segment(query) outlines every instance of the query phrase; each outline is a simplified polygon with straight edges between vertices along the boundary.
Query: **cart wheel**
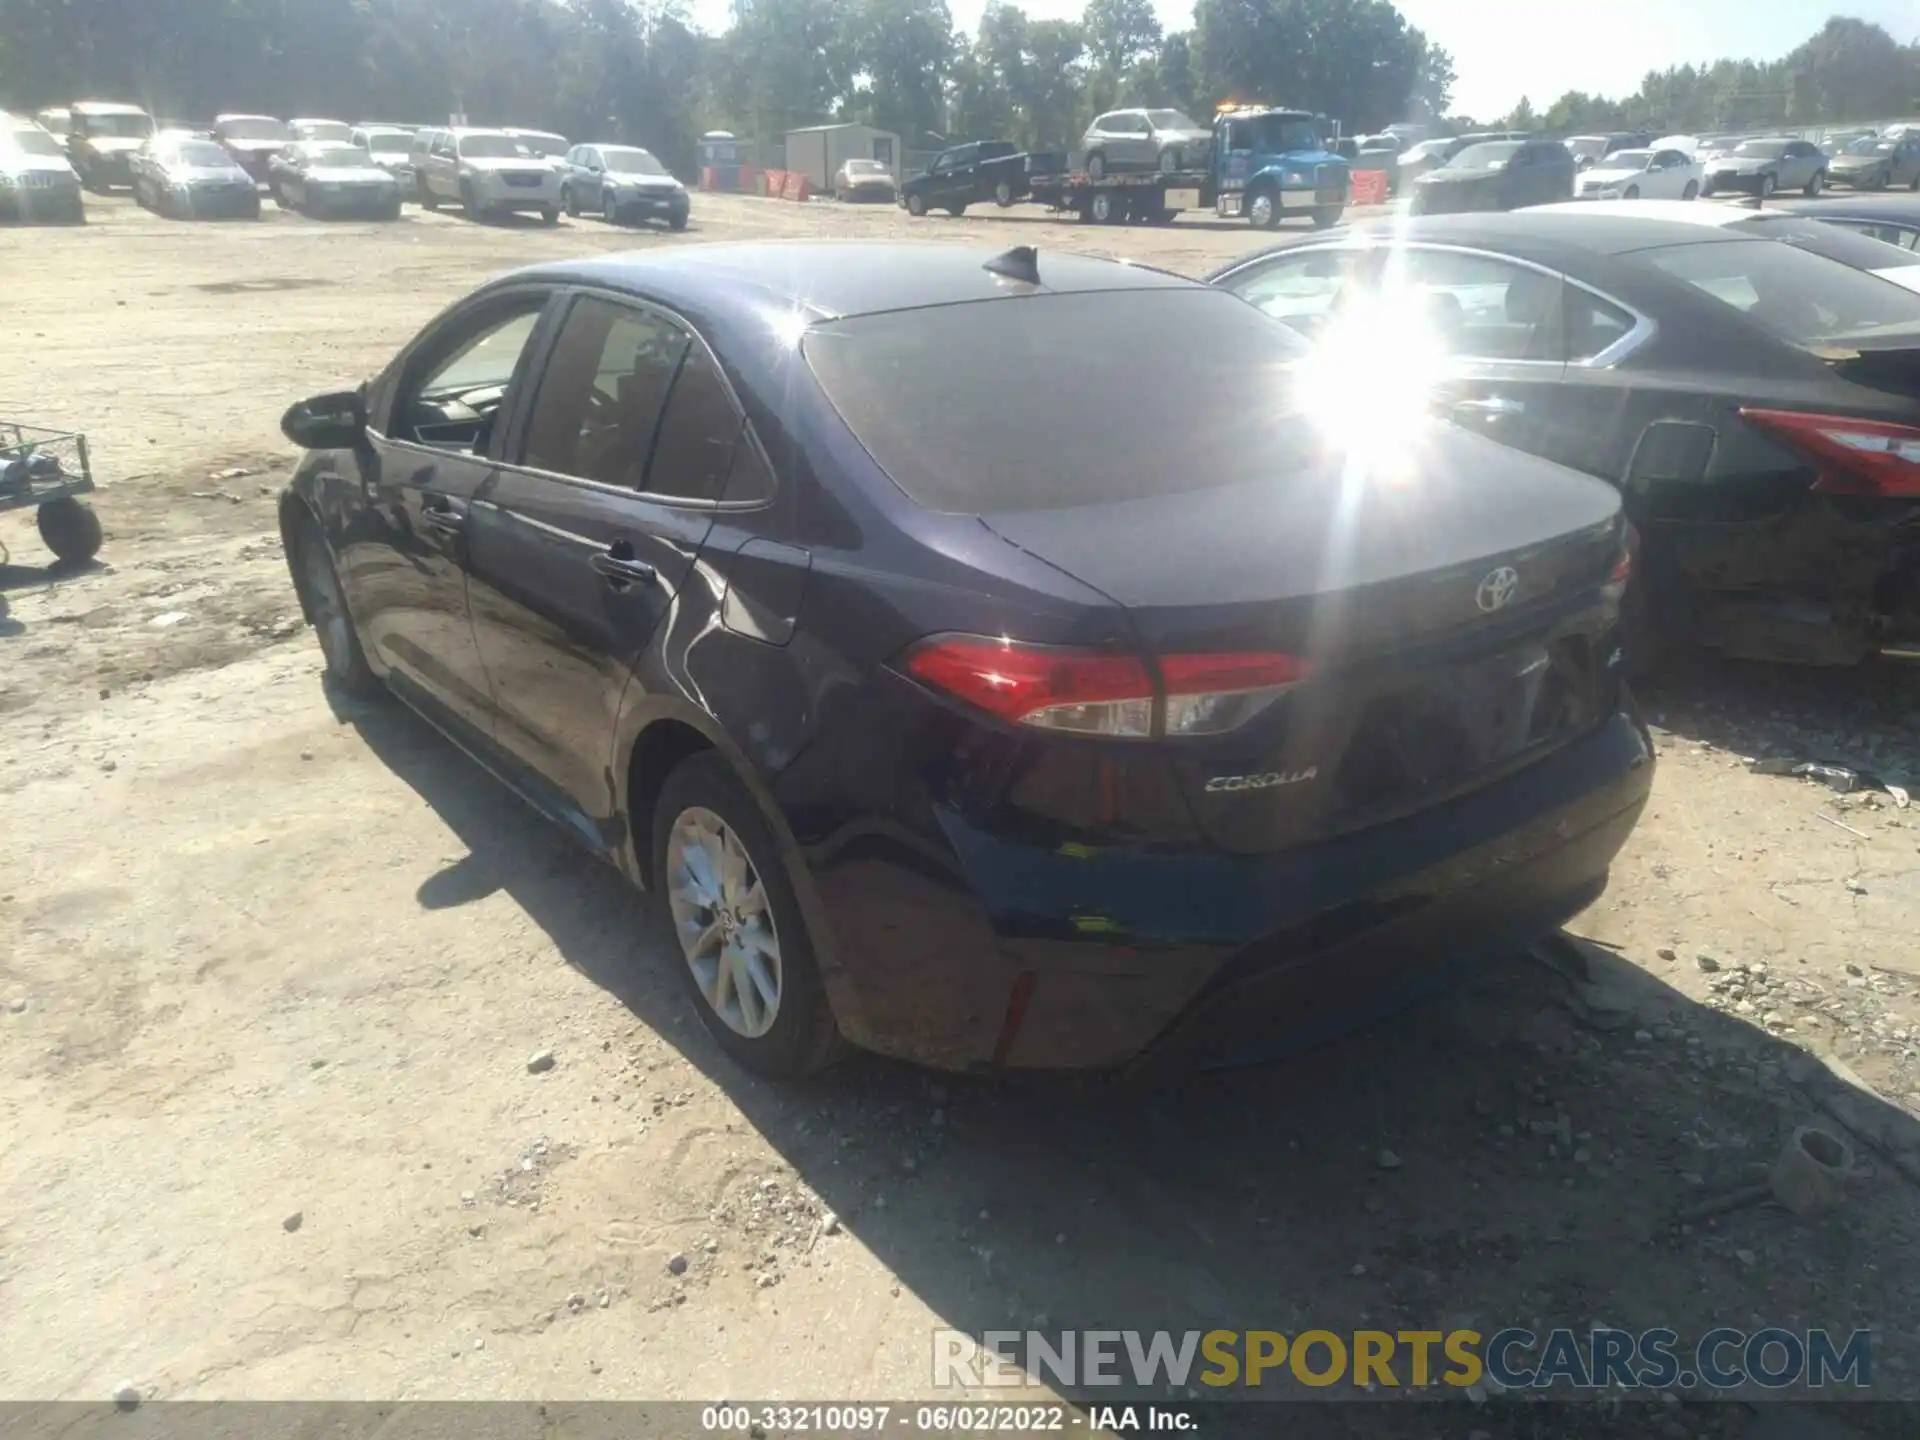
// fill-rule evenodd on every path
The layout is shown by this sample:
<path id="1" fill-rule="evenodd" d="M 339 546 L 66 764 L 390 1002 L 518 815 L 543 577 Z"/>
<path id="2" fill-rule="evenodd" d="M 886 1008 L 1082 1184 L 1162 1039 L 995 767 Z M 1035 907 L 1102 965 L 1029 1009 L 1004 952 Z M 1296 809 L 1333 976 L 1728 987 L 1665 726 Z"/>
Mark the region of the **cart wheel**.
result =
<path id="1" fill-rule="evenodd" d="M 294 530 L 294 560 L 298 591 L 307 617 L 313 625 L 325 661 L 327 678 L 349 696 L 364 698 L 377 694 L 382 685 L 368 664 L 330 554 L 316 523 L 309 516 Z"/>
<path id="2" fill-rule="evenodd" d="M 70 495 L 43 502 L 37 509 L 36 524 L 42 540 L 60 561 L 70 564 L 84 564 L 98 552 L 103 540 L 102 528 L 97 516 L 90 506 Z"/>

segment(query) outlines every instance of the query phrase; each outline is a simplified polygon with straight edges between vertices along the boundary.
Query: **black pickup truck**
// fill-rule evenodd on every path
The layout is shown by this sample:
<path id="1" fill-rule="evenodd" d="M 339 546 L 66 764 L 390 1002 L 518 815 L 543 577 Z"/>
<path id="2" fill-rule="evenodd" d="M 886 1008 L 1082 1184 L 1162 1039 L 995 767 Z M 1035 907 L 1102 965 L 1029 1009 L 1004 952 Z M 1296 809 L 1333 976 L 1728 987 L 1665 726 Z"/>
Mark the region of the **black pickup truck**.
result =
<path id="1" fill-rule="evenodd" d="M 1019 152 L 1010 140 L 971 142 L 942 151 L 925 173 L 906 179 L 900 189 L 900 204 L 916 217 L 941 208 L 958 217 L 970 204 L 992 202 L 1005 208 L 1029 196 L 1031 175 L 1055 173 L 1065 168 L 1065 156 L 1048 152 Z"/>

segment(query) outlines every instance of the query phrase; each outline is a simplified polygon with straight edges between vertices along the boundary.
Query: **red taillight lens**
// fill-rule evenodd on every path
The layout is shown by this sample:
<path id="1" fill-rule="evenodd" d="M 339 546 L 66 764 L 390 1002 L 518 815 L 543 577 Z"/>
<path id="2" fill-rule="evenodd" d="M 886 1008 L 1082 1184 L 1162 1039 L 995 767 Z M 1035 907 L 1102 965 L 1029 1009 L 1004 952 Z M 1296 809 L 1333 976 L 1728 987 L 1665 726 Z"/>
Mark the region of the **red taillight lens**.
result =
<path id="1" fill-rule="evenodd" d="M 1158 659 L 1165 692 L 1159 689 L 1145 662 L 1137 657 L 948 634 L 923 641 L 908 653 L 903 668 L 921 682 L 1009 722 L 1068 733 L 1121 738 L 1218 733 L 1238 726 L 1304 677 L 1305 663 L 1291 657 L 1265 653 L 1174 655 Z"/>
<path id="2" fill-rule="evenodd" d="M 1624 528 L 1620 553 L 1608 578 L 1608 585 L 1622 586 L 1627 582 L 1635 562 L 1640 539 L 1638 530 L 1629 522 Z"/>
<path id="3" fill-rule="evenodd" d="M 1034 647 L 976 637 L 941 636 L 922 643 L 909 654 L 905 668 L 923 682 L 1006 720 L 1040 727 L 1097 734 L 1145 736 L 1151 734 L 1152 682 L 1143 664 L 1134 657 L 1049 647 Z"/>
<path id="4" fill-rule="evenodd" d="M 1920 498 L 1920 427 L 1839 416 L 1750 408 L 1742 408 L 1740 415 L 1759 430 L 1820 464 L 1822 470 L 1813 488 L 1822 492 L 1890 497 Z"/>

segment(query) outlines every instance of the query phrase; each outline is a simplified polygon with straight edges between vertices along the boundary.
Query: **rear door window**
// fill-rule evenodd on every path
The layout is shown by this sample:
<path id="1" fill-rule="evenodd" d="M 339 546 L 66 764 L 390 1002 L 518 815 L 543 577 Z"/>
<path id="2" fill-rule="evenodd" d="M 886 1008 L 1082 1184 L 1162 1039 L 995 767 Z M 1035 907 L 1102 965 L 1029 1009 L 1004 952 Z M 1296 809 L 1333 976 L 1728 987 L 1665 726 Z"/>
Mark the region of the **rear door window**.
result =
<path id="1" fill-rule="evenodd" d="M 1845 336 L 1920 327 L 1920 294 L 1792 244 L 1714 241 L 1671 246 L 1638 252 L 1638 259 L 1739 311 L 1788 342 L 1803 347 L 1823 345 Z"/>
<path id="2" fill-rule="evenodd" d="M 669 394 L 643 487 L 648 493 L 670 500 L 710 503 L 722 499 L 735 447 L 741 436 L 743 418 L 721 376 L 702 345 L 690 346 Z"/>
<path id="3" fill-rule="evenodd" d="M 1472 253 L 1406 248 L 1388 265 L 1389 282 L 1409 287 L 1421 297 L 1432 324 L 1449 352 L 1465 358 L 1494 361 L 1564 361 L 1560 278 L 1498 257 Z"/>
<path id="4" fill-rule="evenodd" d="M 802 340 L 803 354 L 832 404 L 875 460 L 907 496 L 928 509 L 969 514 L 1066 508 L 1270 481 L 1315 453 L 1320 441 L 1305 412 L 1293 402 L 1292 366 L 1308 353 L 1305 342 L 1231 294 L 1214 288 L 1179 289 L 1037 295 L 854 317 L 815 325 Z M 1143 382 L 1141 348 L 1148 338 L 1161 362 Z M 1093 415 L 1098 423 L 1074 423 L 1064 443 L 1061 417 Z"/>
<path id="5" fill-rule="evenodd" d="M 638 489 L 652 451 L 664 404 L 690 340 L 674 323 L 653 312 L 588 297 L 575 300 L 548 359 L 528 421 L 523 460 L 527 466 L 609 485 Z"/>
<path id="6" fill-rule="evenodd" d="M 1360 249 L 1327 247 L 1282 254 L 1264 263 L 1252 265 L 1219 281 L 1219 285 L 1306 336 L 1315 336 L 1352 287 L 1365 283 L 1361 275 L 1369 252 Z"/>

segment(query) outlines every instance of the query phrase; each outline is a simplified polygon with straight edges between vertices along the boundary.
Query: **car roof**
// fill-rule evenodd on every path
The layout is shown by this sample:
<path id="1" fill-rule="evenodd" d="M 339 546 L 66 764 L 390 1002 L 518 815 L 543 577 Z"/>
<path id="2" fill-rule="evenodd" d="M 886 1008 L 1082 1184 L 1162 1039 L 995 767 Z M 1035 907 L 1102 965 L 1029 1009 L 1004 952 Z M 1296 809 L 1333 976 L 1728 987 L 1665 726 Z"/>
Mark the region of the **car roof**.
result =
<path id="1" fill-rule="evenodd" d="M 277 117 L 264 114 L 244 112 L 223 112 L 213 117 L 216 124 L 229 121 L 246 120 L 268 120 L 281 123 Z"/>
<path id="2" fill-rule="evenodd" d="M 1713 242 L 1766 244 L 1766 238 L 1714 226 L 1610 214 L 1616 205 L 1611 202 L 1532 208 L 1521 211 L 1402 217 L 1372 225 L 1361 225 L 1301 237 L 1240 258 L 1215 272 L 1216 276 L 1263 256 L 1312 244 L 1371 245 L 1390 244 L 1396 240 L 1491 250 L 1564 271 L 1577 266 L 1580 255 L 1616 256 L 1654 248 Z"/>
<path id="3" fill-rule="evenodd" d="M 625 252 L 538 265 L 514 273 L 511 278 L 580 283 L 656 296 L 666 302 L 699 305 L 751 292 L 760 304 L 775 303 L 824 319 L 1003 298 L 1033 290 L 983 268 L 1002 253 L 990 247 L 921 242 L 789 241 L 689 246 Z M 1044 250 L 1034 259 L 1042 292 L 1078 292 L 1202 287 L 1196 281 L 1134 264 Z"/>
<path id="4" fill-rule="evenodd" d="M 1807 217 L 1856 218 L 1920 225 L 1920 195 L 1830 195 L 1817 200 L 1771 199 L 1765 208 Z"/>
<path id="5" fill-rule="evenodd" d="M 1750 219 L 1760 212 L 1752 207 L 1738 204 L 1704 201 L 1634 199 L 1603 202 L 1608 217 L 1631 220 L 1637 219 L 1718 229 Z M 1535 213 L 1556 214 L 1587 214 L 1594 208 L 1594 202 L 1565 201 L 1531 208 Z"/>
<path id="6" fill-rule="evenodd" d="M 294 117 L 286 123 L 293 124 L 344 124 L 346 123 L 329 117 L 317 116 L 307 116 L 303 117 Z"/>
<path id="7" fill-rule="evenodd" d="M 143 115 L 147 113 L 139 106 L 121 102 L 91 101 L 82 101 L 73 103 L 68 109 L 70 114 L 93 115 Z"/>

